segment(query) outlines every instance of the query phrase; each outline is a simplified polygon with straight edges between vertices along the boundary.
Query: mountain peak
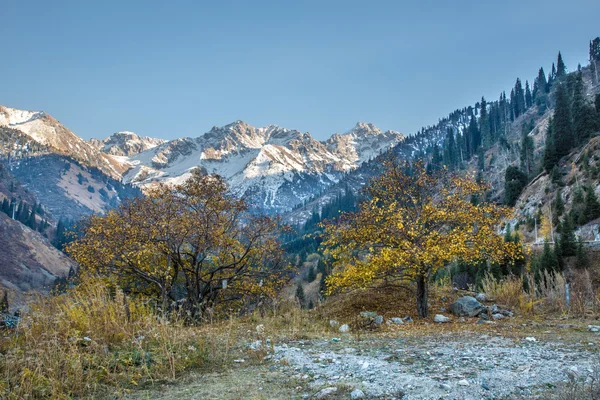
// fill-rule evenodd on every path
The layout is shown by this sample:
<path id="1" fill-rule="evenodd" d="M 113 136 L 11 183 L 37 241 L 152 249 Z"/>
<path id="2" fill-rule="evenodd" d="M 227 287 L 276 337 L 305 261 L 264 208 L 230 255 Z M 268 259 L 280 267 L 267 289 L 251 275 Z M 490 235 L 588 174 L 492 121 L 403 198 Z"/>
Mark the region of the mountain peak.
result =
<path id="1" fill-rule="evenodd" d="M 103 140 L 93 139 L 89 140 L 91 144 L 103 152 L 109 154 L 119 156 L 131 156 L 155 147 L 165 142 L 167 140 L 148 137 L 142 137 L 131 131 L 120 131 L 115 133 Z"/>
<path id="2" fill-rule="evenodd" d="M 357 122 L 355 126 L 349 131 L 345 134 L 369 135 L 377 135 L 382 133 L 382 131 L 372 123 L 358 122 Z"/>

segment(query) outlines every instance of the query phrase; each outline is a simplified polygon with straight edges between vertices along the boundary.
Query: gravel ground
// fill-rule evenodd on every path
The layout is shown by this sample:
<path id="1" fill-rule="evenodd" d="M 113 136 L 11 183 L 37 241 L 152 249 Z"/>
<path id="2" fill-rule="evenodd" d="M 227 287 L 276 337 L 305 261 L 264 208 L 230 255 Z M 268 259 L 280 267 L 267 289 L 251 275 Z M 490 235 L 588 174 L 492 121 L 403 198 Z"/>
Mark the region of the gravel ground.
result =
<path id="1" fill-rule="evenodd" d="M 578 343 L 570 344 L 506 338 L 499 336 L 477 335 L 464 335 L 371 340 L 358 342 L 349 337 L 343 338 L 339 341 L 292 342 L 275 347 L 272 370 L 277 370 L 289 377 L 307 382 L 303 387 L 311 390 L 302 393 L 302 397 L 309 398 L 321 389 L 328 387 L 342 387 L 357 388 L 363 391 L 367 398 L 442 399 L 529 398 L 561 381 L 565 381 L 568 373 L 584 376 L 598 363 L 598 357 L 591 350 L 595 343 Z"/>

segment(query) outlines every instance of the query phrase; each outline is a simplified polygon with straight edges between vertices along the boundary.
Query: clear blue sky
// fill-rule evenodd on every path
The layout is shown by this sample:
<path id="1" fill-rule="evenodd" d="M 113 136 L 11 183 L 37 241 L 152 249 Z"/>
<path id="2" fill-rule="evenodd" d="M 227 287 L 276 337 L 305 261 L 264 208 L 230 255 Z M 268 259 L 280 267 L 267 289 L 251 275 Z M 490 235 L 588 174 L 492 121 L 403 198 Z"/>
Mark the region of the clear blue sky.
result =
<path id="1" fill-rule="evenodd" d="M 24 109 L 45 110 L 82 137 L 105 137 L 118 130 L 131 130 L 143 135 L 167 138 L 198 136 L 212 128 L 240 119 L 257 126 L 272 124 L 310 132 L 319 140 L 349 129 L 358 121 L 372 122 L 383 129 L 394 129 L 409 134 L 460 107 L 472 104 L 482 96 L 495 100 L 502 89 L 510 90 L 517 76 L 531 81 L 542 64 L 547 72 L 559 49 L 570 71 L 587 60 L 588 40 L 600 34 L 600 1 L 459 1 L 230 1 L 70 0 L 4 0 L 1 9 L 0 104 Z"/>

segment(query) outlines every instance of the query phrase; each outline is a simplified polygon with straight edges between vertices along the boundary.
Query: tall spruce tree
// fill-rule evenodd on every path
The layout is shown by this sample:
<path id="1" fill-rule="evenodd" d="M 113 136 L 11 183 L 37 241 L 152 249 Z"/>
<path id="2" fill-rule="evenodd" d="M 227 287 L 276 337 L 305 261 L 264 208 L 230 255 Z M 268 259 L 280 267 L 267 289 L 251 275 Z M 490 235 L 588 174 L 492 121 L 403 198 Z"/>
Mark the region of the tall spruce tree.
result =
<path id="1" fill-rule="evenodd" d="M 553 127 L 554 125 L 553 120 L 551 117 L 548 122 L 546 133 L 546 139 L 543 160 L 544 168 L 549 174 L 558 163 L 559 158 L 556 149 L 556 145 Z"/>
<path id="2" fill-rule="evenodd" d="M 528 109 L 533 106 L 533 98 L 528 81 L 526 81 L 525 88 L 525 108 Z"/>
<path id="3" fill-rule="evenodd" d="M 565 76 L 566 76 L 566 67 L 561 54 L 559 51 L 557 59 L 556 72 L 556 77 L 560 79 L 561 78 Z"/>
<path id="4" fill-rule="evenodd" d="M 569 215 L 562 220 L 560 227 L 560 238 L 559 236 L 560 253 L 562 257 L 576 256 L 577 240 L 576 236 L 574 232 L 574 224 Z"/>
<path id="5" fill-rule="evenodd" d="M 570 106 L 567 92 L 564 84 L 559 84 L 556 93 L 556 102 L 553 119 L 553 134 L 555 139 L 556 153 L 559 159 L 560 158 L 568 154 L 573 147 L 575 143 L 572 126 Z"/>
<path id="6" fill-rule="evenodd" d="M 584 211 L 583 212 L 585 217 L 585 221 L 588 222 L 597 218 L 600 218 L 600 203 L 596 194 L 593 186 L 587 185 L 585 189 Z"/>
<path id="7" fill-rule="evenodd" d="M 595 107 L 588 103 L 585 97 L 585 89 L 581 72 L 578 74 L 574 89 L 573 102 L 573 125 L 576 144 L 580 144 L 584 143 L 595 129 L 597 124 L 597 119 Z"/>

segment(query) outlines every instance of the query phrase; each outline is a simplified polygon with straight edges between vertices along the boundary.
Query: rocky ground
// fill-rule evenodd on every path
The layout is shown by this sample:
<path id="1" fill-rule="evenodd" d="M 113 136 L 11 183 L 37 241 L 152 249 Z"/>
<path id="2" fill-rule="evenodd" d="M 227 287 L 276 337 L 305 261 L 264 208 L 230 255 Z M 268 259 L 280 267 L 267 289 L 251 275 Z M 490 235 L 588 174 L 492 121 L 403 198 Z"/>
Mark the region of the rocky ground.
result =
<path id="1" fill-rule="evenodd" d="M 337 399 L 364 398 L 375 399 L 506 399 L 537 398 L 545 396 L 570 378 L 581 379 L 593 373 L 600 364 L 600 359 L 596 353 L 600 339 L 599 332 L 590 332 L 584 324 L 568 324 L 558 321 L 554 323 L 517 325 L 502 323 L 484 326 L 464 323 L 465 329 L 458 330 L 450 328 L 450 324 L 424 326 L 424 332 L 406 326 L 388 327 L 385 334 L 371 333 L 359 335 L 348 333 L 332 337 L 300 341 L 285 341 L 265 346 L 265 353 L 250 349 L 245 352 L 245 359 L 237 359 L 232 369 L 221 374 L 191 376 L 187 383 L 137 393 L 135 398 L 198 399 L 214 398 L 231 399 L 290 399 L 316 398 Z M 256 365 L 256 355 L 267 354 L 263 361 Z M 261 348 L 256 342 L 251 348 Z"/>

